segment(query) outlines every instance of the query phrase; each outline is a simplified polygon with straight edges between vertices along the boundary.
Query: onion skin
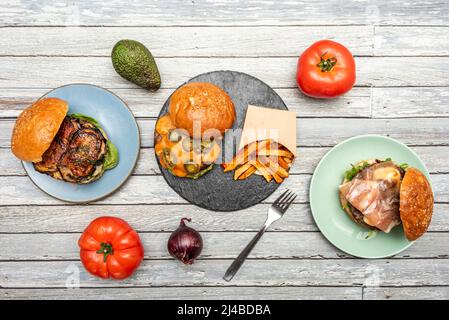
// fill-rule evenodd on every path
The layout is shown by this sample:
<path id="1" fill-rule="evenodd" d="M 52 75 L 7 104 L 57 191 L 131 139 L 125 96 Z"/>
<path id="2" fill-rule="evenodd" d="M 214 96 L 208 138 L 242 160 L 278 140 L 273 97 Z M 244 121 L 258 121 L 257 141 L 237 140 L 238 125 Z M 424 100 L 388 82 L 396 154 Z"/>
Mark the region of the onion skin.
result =
<path id="1" fill-rule="evenodd" d="M 168 251 L 172 257 L 179 260 L 185 264 L 189 265 L 193 264 L 195 258 L 199 256 L 202 250 L 203 246 L 203 241 L 201 235 L 195 230 L 185 225 L 185 220 L 190 221 L 192 220 L 189 218 L 182 218 L 179 226 L 171 235 L 168 241 L 167 247 Z"/>

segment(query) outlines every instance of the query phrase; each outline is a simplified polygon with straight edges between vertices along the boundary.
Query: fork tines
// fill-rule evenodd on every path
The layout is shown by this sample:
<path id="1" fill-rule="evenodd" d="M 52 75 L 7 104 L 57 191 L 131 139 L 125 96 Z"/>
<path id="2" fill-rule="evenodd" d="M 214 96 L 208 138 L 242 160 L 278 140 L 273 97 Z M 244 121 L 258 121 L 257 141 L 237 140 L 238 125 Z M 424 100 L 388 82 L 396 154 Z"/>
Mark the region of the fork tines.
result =
<path id="1" fill-rule="evenodd" d="M 280 195 L 275 201 L 272 205 L 277 207 L 284 212 L 286 211 L 291 204 L 296 199 L 297 195 L 290 190 L 288 189 Z"/>

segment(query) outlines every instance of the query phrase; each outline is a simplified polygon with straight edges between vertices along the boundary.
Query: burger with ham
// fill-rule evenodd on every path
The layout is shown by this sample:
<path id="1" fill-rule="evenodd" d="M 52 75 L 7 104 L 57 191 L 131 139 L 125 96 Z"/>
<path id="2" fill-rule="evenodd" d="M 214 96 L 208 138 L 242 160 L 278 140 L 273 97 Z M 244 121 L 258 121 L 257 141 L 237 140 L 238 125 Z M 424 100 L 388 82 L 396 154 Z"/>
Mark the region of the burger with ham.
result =
<path id="1" fill-rule="evenodd" d="M 106 170 L 114 168 L 118 163 L 118 152 L 115 146 L 108 139 L 106 133 L 95 119 L 81 114 L 67 114 L 69 108 L 66 101 L 56 98 L 45 98 L 38 101 L 23 111 L 19 116 L 14 127 L 11 142 L 11 150 L 16 157 L 24 161 L 32 162 L 35 169 L 56 179 L 79 184 L 86 184 L 99 179 Z"/>
<path id="2" fill-rule="evenodd" d="M 431 221 L 434 200 L 430 183 L 422 172 L 405 164 L 398 165 L 390 159 L 374 159 L 359 162 L 345 173 L 343 182 L 339 187 L 339 198 L 343 209 L 353 221 L 365 227 L 382 231 L 388 233 L 395 227 L 402 224 L 406 237 L 411 241 L 415 240 L 425 233 Z"/>
<path id="3" fill-rule="evenodd" d="M 162 167 L 168 170 L 177 177 L 197 179 L 212 169 L 221 152 L 221 138 L 226 130 L 232 127 L 236 117 L 234 105 L 228 94 L 222 89 L 214 84 L 202 82 L 192 82 L 184 85 L 175 91 L 170 98 L 168 113 L 160 117 L 155 127 L 155 151 Z"/>

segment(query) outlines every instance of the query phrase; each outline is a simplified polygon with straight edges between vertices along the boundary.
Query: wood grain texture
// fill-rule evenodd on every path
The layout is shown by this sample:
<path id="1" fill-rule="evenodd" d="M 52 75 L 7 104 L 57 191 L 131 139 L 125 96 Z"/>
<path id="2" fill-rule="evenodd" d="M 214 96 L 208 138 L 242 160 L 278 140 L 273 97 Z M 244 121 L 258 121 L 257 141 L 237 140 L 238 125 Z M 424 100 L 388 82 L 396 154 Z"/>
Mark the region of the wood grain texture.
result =
<path id="1" fill-rule="evenodd" d="M 267 232 L 250 254 L 248 259 L 327 259 L 352 258 L 351 256 L 335 248 L 318 232 Z M 79 260 L 79 253 L 78 240 L 82 234 L 78 233 L 62 234 L 1 234 L 1 240 L 9 244 L 0 251 L 0 261 L 15 260 L 25 261 L 34 260 Z M 200 257 L 196 260 L 213 259 L 234 259 L 248 242 L 254 237 L 255 232 L 202 232 L 204 247 Z M 427 233 L 408 249 L 398 254 L 393 258 L 449 258 L 447 250 L 447 244 L 449 240 L 449 233 Z M 145 259 L 172 259 L 167 250 L 167 242 L 171 234 L 169 231 L 165 233 L 140 233 L 140 237 L 145 249 Z"/>
<path id="2" fill-rule="evenodd" d="M 382 286 L 427 286 L 448 285 L 448 280 L 445 275 L 449 272 L 449 265 L 446 259 L 399 259 L 379 260 L 357 259 L 342 259 L 338 260 L 247 260 L 233 280 L 232 286 L 358 286 L 368 284 Z M 66 288 L 66 280 L 70 280 L 79 273 L 80 287 L 93 287 L 106 286 L 110 287 L 169 286 L 225 286 L 230 284 L 221 278 L 232 260 L 200 260 L 191 265 L 182 265 L 179 261 L 169 260 L 144 260 L 132 277 L 121 281 L 106 281 L 92 276 L 85 272 L 82 264 L 78 261 L 69 261 L 0 262 L 0 287 L 5 288 L 30 288 L 34 287 L 47 288 Z"/>
<path id="3" fill-rule="evenodd" d="M 178 196 L 167 184 L 162 176 L 132 176 L 122 187 L 111 196 L 99 201 L 98 203 L 117 204 L 145 204 L 149 203 L 153 204 L 166 203 L 186 203 L 186 201 Z M 65 202 L 50 197 L 31 183 L 28 177 L 0 177 L 0 202 L 4 205 L 25 204 L 29 205 L 36 204 L 61 204 Z M 298 192 L 298 201 L 307 201 L 306 191 L 308 187 L 310 176 L 292 176 L 284 183 L 284 187 L 292 187 L 294 191 Z M 274 201 L 275 198 L 280 195 L 280 191 L 276 191 L 273 195 L 268 198 L 268 201 Z"/>
<path id="4" fill-rule="evenodd" d="M 104 205 L 20 206 L 0 206 L 0 213 L 1 220 L 0 233 L 21 232 L 31 233 L 62 232 L 82 232 L 93 219 L 103 215 L 117 216 L 123 218 L 138 231 L 159 232 L 171 232 L 177 228 L 182 217 L 186 216 L 192 219 L 192 226 L 199 231 L 258 231 L 265 220 L 269 204 L 260 204 L 242 211 L 217 213 L 188 204 L 182 205 L 170 205 L 166 204 L 154 205 Z M 308 204 L 296 204 L 292 206 L 294 213 L 289 213 L 270 227 L 270 231 L 316 231 L 317 229 L 313 221 Z M 443 205 L 436 216 L 443 216 L 444 209 L 449 209 L 449 205 Z M 449 231 L 449 223 L 445 224 L 434 223 L 438 227 L 444 226 Z"/>
<path id="5" fill-rule="evenodd" d="M 376 118 L 396 118 L 419 117 L 449 117 L 449 87 L 442 87 L 440 88 L 402 88 L 399 90 L 391 88 L 372 88 L 372 116 Z"/>
<path id="6" fill-rule="evenodd" d="M 167 184 L 161 176 L 131 176 L 118 191 L 108 197 L 98 201 L 99 204 L 158 204 L 162 203 L 179 204 L 187 203 L 186 201 L 178 196 Z M 53 198 L 47 195 L 30 182 L 29 177 L 13 176 L 11 177 L 0 177 L 0 202 L 4 205 L 19 205 L 21 204 L 32 205 L 61 204 L 65 202 Z M 286 188 L 290 189 L 298 195 L 296 202 L 303 203 L 308 201 L 308 191 L 311 175 L 291 175 L 282 185 L 282 187 L 277 190 L 264 201 L 267 202 L 273 202 L 282 192 Z M 449 174 L 433 174 L 431 180 L 436 202 L 449 202 Z"/>
<path id="7" fill-rule="evenodd" d="M 110 56 L 112 47 L 119 39 L 136 39 L 148 46 L 155 57 L 214 57 L 218 56 L 225 57 L 233 56 L 244 57 L 288 56 L 297 57 L 310 45 L 318 39 L 329 39 L 341 42 L 356 56 L 421 56 L 449 56 L 449 27 L 420 27 L 356 26 L 259 26 L 247 27 L 219 27 L 137 27 L 121 28 L 95 27 L 89 28 L 69 27 L 44 27 L 28 28 L 14 27 L 2 29 L 2 37 L 11 45 L 0 47 L 0 56 L 8 55 L 23 56 Z"/>
<path id="8" fill-rule="evenodd" d="M 110 0 L 106 6 L 101 0 L 94 0 L 86 2 L 68 3 L 62 0 L 50 0 L 28 1 L 14 0 L 9 2 L 0 13 L 0 20 L 2 26 L 21 25 L 33 26 L 46 25 L 81 26 L 92 25 L 132 26 L 151 25 L 163 26 L 172 25 L 295 25 L 300 24 L 315 25 L 362 24 L 416 25 L 448 25 L 449 17 L 449 11 L 444 0 L 432 0 L 424 2 L 414 2 L 394 0 L 359 1 L 355 0 L 341 1 L 336 0 L 307 2 L 282 1 L 270 2 L 261 0 L 241 1 L 166 1 L 163 6 L 157 1 L 138 0 L 128 3 L 118 0 Z"/>
<path id="9" fill-rule="evenodd" d="M 297 120 L 297 147 L 314 147 L 333 146 L 351 137 L 366 134 L 372 134 L 385 135 L 398 140 L 405 144 L 422 146 L 429 145 L 434 145 L 449 146 L 449 118 L 425 118 L 421 119 L 417 118 L 401 119 L 380 119 L 310 118 L 301 118 Z M 156 120 L 152 119 L 142 119 L 137 121 L 140 131 L 141 147 L 150 147 L 154 146 L 154 127 Z M 0 147 L 5 148 L 10 147 L 10 139 L 15 120 L 0 120 Z"/>
<path id="10" fill-rule="evenodd" d="M 441 287 L 408 287 L 398 288 L 390 287 L 386 288 L 372 287 L 368 287 L 364 288 L 363 293 L 363 298 L 366 300 L 384 300 L 382 299 L 391 300 L 447 300 L 449 297 L 449 286 L 443 286 Z"/>
<path id="11" fill-rule="evenodd" d="M 346 94 L 336 99 L 328 100 L 309 98 L 301 94 L 297 88 L 275 90 L 282 98 L 290 110 L 295 111 L 298 117 L 307 117 L 311 118 L 328 117 L 340 118 L 345 117 L 356 118 L 360 117 L 389 118 L 420 117 L 448 117 L 449 111 L 448 105 L 449 101 L 449 87 L 420 87 L 360 88 L 356 87 Z M 113 92 L 123 99 L 136 117 L 143 118 L 157 117 L 162 106 L 174 89 L 162 89 L 154 93 L 141 89 L 135 89 L 113 89 Z M 17 117 L 21 111 L 47 92 L 47 89 L 4 89 L 0 94 L 0 118 L 8 118 Z"/>
<path id="12" fill-rule="evenodd" d="M 366 118 L 370 116 L 370 105 L 371 97 L 370 88 L 354 88 L 349 92 L 343 96 L 333 100 L 313 99 L 303 96 L 297 88 L 290 89 L 277 89 L 275 90 L 281 97 L 291 111 L 295 111 L 299 117 L 364 117 Z M 125 101 L 133 113 L 135 117 L 142 118 L 157 117 L 163 105 L 173 91 L 173 89 L 161 89 L 154 93 L 140 88 L 134 89 L 113 89 L 112 91 Z M 17 117 L 23 109 L 48 92 L 48 89 L 5 89 L 0 92 L 0 118 L 5 117 Z"/>
<path id="13" fill-rule="evenodd" d="M 99 216 L 108 215 L 120 217 L 126 220 L 139 232 L 170 232 L 176 229 L 179 224 L 179 220 L 184 216 L 192 217 L 193 225 L 199 232 L 215 231 L 219 232 L 236 231 L 240 232 L 249 231 L 258 231 L 265 220 L 269 204 L 260 204 L 242 211 L 217 213 L 188 204 L 178 205 L 163 204 L 157 205 L 128 205 L 81 205 L 62 206 L 58 205 L 46 206 L 6 206 L 0 207 L 0 216 L 2 220 L 0 227 L 0 233 L 53 233 L 64 232 L 77 233 L 82 232 L 91 221 Z M 307 231 L 318 231 L 311 214 L 309 204 L 294 204 L 288 213 L 270 227 L 270 231 L 294 232 Z M 447 216 L 449 204 L 436 203 L 429 230 L 437 232 L 449 232 L 449 220 Z"/>
<path id="14" fill-rule="evenodd" d="M 305 299 L 322 300 L 334 299 L 338 300 L 342 299 L 361 300 L 362 287 L 317 287 L 307 286 L 305 287 L 264 287 L 262 291 L 260 287 L 167 287 L 127 288 L 126 290 L 119 288 L 92 288 L 70 289 L 0 289 L 0 299 L 36 299 L 40 300 L 45 299 L 63 299 L 106 300 L 113 299 L 136 300 L 144 299 L 157 300 L 171 299 L 190 300 L 201 300 L 205 299 L 224 300 L 275 300 L 279 299 L 286 300 L 300 300 Z"/>
<path id="15" fill-rule="evenodd" d="M 247 57 L 286 56 L 297 57 L 310 45 L 318 39 L 330 39 L 343 42 L 351 51 L 355 55 L 369 56 L 373 54 L 373 26 L 324 26 L 319 28 L 310 26 L 284 26 L 280 27 L 271 26 L 267 27 L 167 27 L 163 28 L 147 27 L 114 28 L 102 27 L 84 28 L 70 27 L 2 28 L 2 34 L 3 40 L 11 44 L 0 49 L 0 56 L 7 55 L 32 56 L 40 55 L 49 56 L 99 56 L 110 57 L 113 44 L 122 39 L 135 39 L 146 45 L 155 57 Z"/>
<path id="16" fill-rule="evenodd" d="M 111 88 L 137 88 L 133 84 L 120 77 L 112 67 L 111 59 L 106 57 L 0 57 L 0 61 L 3 71 L 0 81 L 0 88 L 52 88 L 71 83 L 90 83 Z M 162 77 L 162 88 L 175 88 L 196 75 L 207 72 L 219 70 L 231 70 L 247 73 L 260 79 L 275 88 L 297 88 L 295 77 L 297 62 L 297 58 L 289 57 L 276 57 L 254 58 L 243 57 L 235 58 L 179 58 L 158 58 L 156 62 Z M 446 75 L 445 70 L 449 69 L 449 59 L 441 57 L 356 57 L 357 77 L 356 86 L 449 86 L 449 79 Z"/>
<path id="17" fill-rule="evenodd" d="M 449 55 L 449 28 L 445 27 L 431 27 L 427 28 L 419 27 L 386 27 L 380 26 L 375 28 L 374 55 L 393 56 L 425 55 L 434 56 L 445 56 Z"/>
<path id="18" fill-rule="evenodd" d="M 63 0 L 12 0 L 0 6 L 0 36 L 7 45 L 0 48 L 0 244 L 0 299 L 98 299 L 100 290 L 102 299 L 211 299 L 322 299 L 449 299 L 447 248 L 449 229 L 449 163 L 446 159 L 449 151 L 449 79 L 446 74 L 449 67 L 449 7 L 445 0 L 431 0 L 423 2 L 396 0 L 340 0 L 306 2 L 253 0 L 219 1 L 132 1 L 109 0 L 107 5 L 98 0 L 69 3 Z M 164 102 L 176 87 L 197 74 L 219 69 L 243 71 L 259 78 L 275 88 L 290 109 L 297 113 L 299 156 L 292 170 L 293 176 L 283 185 L 299 193 L 299 202 L 264 236 L 229 288 L 221 277 L 231 261 L 265 220 L 268 203 L 263 203 L 243 211 L 223 213 L 211 212 L 186 203 L 170 189 L 160 175 L 152 147 L 155 118 Z M 330 245 L 318 231 L 310 212 L 307 191 L 311 174 L 319 160 L 331 147 L 349 137 L 368 133 L 388 135 L 412 146 L 430 170 L 437 200 L 429 233 L 393 259 L 373 260 L 351 259 Z M 74 82 L 92 83 L 111 89 L 128 103 L 142 131 L 141 157 L 132 178 L 113 196 L 91 205 L 70 205 L 53 199 L 37 189 L 24 174 L 23 168 L 9 151 L 10 136 L 15 117 L 27 106 L 52 88 Z M 92 219 L 105 214 L 122 217 L 139 231 L 145 246 L 147 259 L 133 277 L 122 282 L 102 281 L 88 275 L 78 261 L 76 239 Z M 346 45 L 356 57 L 358 86 L 344 96 L 333 100 L 315 100 L 304 97 L 296 88 L 295 75 L 298 55 L 316 39 L 332 38 Z M 113 70 L 109 56 L 113 43 L 122 38 L 134 38 L 145 43 L 155 55 L 162 77 L 163 88 L 155 93 L 145 91 L 119 77 Z M 169 233 L 177 227 L 180 216 L 193 218 L 192 226 L 206 235 L 202 259 L 189 268 L 168 258 L 164 247 Z M 66 290 L 66 282 L 72 271 L 79 269 L 82 289 Z M 266 201 L 272 202 L 278 192 Z"/>

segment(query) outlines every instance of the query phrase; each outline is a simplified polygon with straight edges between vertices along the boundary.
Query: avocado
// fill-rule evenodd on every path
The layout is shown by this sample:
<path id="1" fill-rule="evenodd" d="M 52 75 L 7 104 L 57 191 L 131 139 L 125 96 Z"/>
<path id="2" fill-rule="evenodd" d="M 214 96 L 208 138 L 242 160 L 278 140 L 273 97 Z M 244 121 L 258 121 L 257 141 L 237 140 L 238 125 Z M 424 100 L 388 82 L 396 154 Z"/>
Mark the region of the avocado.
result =
<path id="1" fill-rule="evenodd" d="M 132 40 L 120 40 L 114 45 L 111 55 L 112 61 L 114 68 L 119 75 L 143 88 L 153 91 L 155 91 L 159 89 L 161 85 L 161 81 L 160 74 L 155 61 L 150 51 L 140 42 Z"/>

